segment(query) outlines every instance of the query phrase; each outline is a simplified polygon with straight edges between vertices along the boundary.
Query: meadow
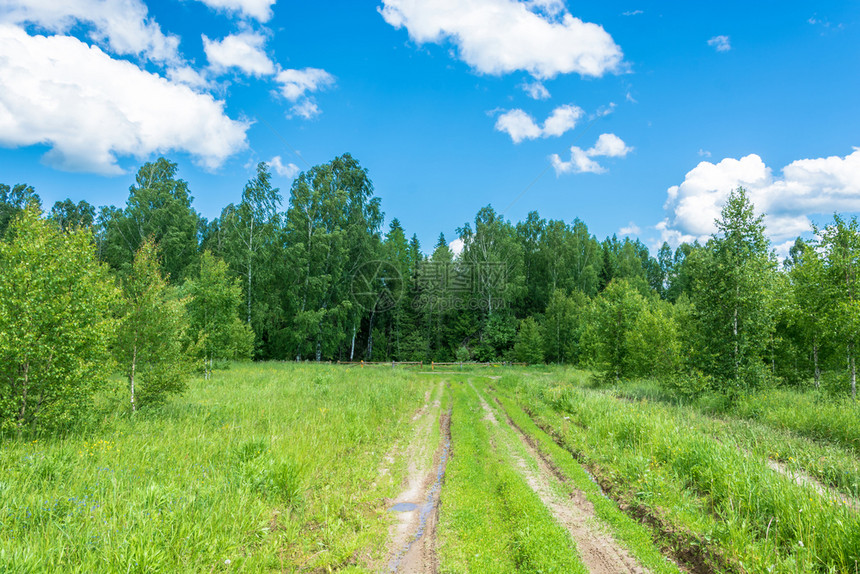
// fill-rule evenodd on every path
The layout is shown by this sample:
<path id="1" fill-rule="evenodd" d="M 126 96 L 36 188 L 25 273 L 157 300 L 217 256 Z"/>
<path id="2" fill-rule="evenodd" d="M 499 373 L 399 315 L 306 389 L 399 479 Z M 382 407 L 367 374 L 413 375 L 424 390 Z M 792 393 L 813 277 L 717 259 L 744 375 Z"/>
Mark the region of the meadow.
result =
<path id="1" fill-rule="evenodd" d="M 751 397 L 729 409 L 668 401 L 647 380 L 611 388 L 592 388 L 590 373 L 562 368 L 393 368 L 281 363 L 235 363 L 208 379 L 194 378 L 185 394 L 133 414 L 116 408 L 117 397 L 102 396 L 99 423 L 58 435 L 4 438 L 0 446 L 0 572 L 60 572 L 542 572 L 697 572 L 857 572 L 860 558 L 860 470 L 850 404 L 786 391 Z M 815 420 L 833 415 L 833 427 Z M 809 413 L 793 414 L 792 403 Z"/>

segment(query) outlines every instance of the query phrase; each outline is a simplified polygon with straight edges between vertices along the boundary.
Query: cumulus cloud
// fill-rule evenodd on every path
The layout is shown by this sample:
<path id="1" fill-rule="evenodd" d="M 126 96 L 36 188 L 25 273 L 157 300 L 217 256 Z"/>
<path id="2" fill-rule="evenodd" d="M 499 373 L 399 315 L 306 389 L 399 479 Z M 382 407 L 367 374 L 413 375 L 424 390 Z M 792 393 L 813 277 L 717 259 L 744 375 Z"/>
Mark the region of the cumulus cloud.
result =
<path id="1" fill-rule="evenodd" d="M 278 175 L 290 179 L 294 179 L 301 171 L 297 165 L 293 163 L 284 164 L 282 158 L 279 156 L 275 156 L 267 162 L 271 170 Z"/>
<path id="2" fill-rule="evenodd" d="M 598 76 L 619 70 L 623 57 L 622 52 L 608 33 L 599 25 L 582 21 L 568 13 L 562 1 L 538 0 L 523 2 L 515 0 L 434 0 L 384 0 L 380 11 L 386 22 L 396 28 L 406 28 L 411 38 L 419 44 L 451 42 L 457 47 L 459 57 L 479 73 L 499 75 L 516 71 L 525 71 L 538 79 L 552 78 L 560 74 L 575 73 L 585 76 Z"/>
<path id="3" fill-rule="evenodd" d="M 544 123 L 543 130 L 543 137 L 557 137 L 574 128 L 577 122 L 584 114 L 583 110 L 577 106 L 573 105 L 566 105 L 558 107 L 554 110 Z"/>
<path id="4" fill-rule="evenodd" d="M 529 82 L 527 81 L 519 86 L 531 98 L 537 100 L 545 100 L 551 97 L 550 93 L 543 83 L 539 81 Z"/>
<path id="5" fill-rule="evenodd" d="M 452 253 L 456 256 L 460 255 L 464 251 L 465 244 L 463 240 L 458 238 L 449 243 L 448 246 Z"/>
<path id="6" fill-rule="evenodd" d="M 295 69 L 282 70 L 277 76 L 277 81 L 282 84 L 281 90 L 284 97 L 290 101 L 296 102 L 303 97 L 309 92 L 315 92 L 325 88 L 333 84 L 335 80 L 333 76 L 324 70 L 315 68 L 306 68 L 301 70 Z"/>
<path id="7" fill-rule="evenodd" d="M 608 171 L 594 158 L 603 157 L 624 157 L 634 149 L 628 146 L 616 134 L 604 133 L 598 139 L 594 146 L 586 151 L 576 145 L 571 147 L 571 161 L 563 161 L 558 154 L 553 154 L 550 159 L 557 175 L 568 173 L 589 173 L 600 174 Z"/>
<path id="8" fill-rule="evenodd" d="M 222 72 L 231 68 L 235 68 L 249 75 L 256 76 L 263 76 L 275 74 L 275 66 L 265 52 L 264 47 L 267 38 L 261 34 L 252 32 L 243 32 L 238 34 L 230 35 L 219 41 L 209 39 L 206 35 L 202 36 L 204 50 L 212 68 L 217 72 Z"/>
<path id="9" fill-rule="evenodd" d="M 198 0 L 215 10 L 237 13 L 245 17 L 252 18 L 262 22 L 267 22 L 272 16 L 272 7 L 278 0 Z"/>
<path id="10" fill-rule="evenodd" d="M 514 143 L 519 143 L 524 140 L 553 137 L 558 137 L 575 127 L 577 122 L 585 113 L 582 109 L 574 105 L 565 105 L 555 108 L 550 115 L 544 122 L 543 126 L 539 126 L 533 118 L 521 109 L 510 110 L 500 115 L 496 122 L 495 129 L 508 134 Z"/>
<path id="11" fill-rule="evenodd" d="M 59 2 L 44 0 L 4 0 L 0 6 L 0 23 L 23 26 L 30 24 L 58 34 L 67 33 L 79 23 L 84 22 L 92 26 L 90 33 L 91 39 L 118 55 L 133 55 L 142 56 L 153 61 L 171 63 L 179 61 L 178 51 L 179 37 L 164 34 L 158 24 L 149 17 L 146 5 L 141 0 L 66 0 Z"/>
<path id="12" fill-rule="evenodd" d="M 640 227 L 631 221 L 628 226 L 622 227 L 618 232 L 622 235 L 639 235 L 641 231 Z"/>
<path id="13" fill-rule="evenodd" d="M 780 176 L 775 176 L 772 171 L 757 154 L 750 154 L 740 159 L 726 158 L 717 163 L 703 161 L 687 173 L 683 182 L 668 189 L 665 208 L 669 213 L 667 218 L 657 226 L 664 239 L 676 244 L 681 241 L 703 240 L 716 231 L 714 224 L 730 192 L 740 186 L 746 188 L 758 213 L 766 213 L 765 223 L 770 236 L 779 245 L 811 230 L 810 216 L 820 214 L 827 217 L 834 212 L 860 212 L 860 148 L 855 148 L 850 155 L 797 160 L 784 167 Z"/>
<path id="14" fill-rule="evenodd" d="M 114 59 L 97 47 L 91 47 L 75 38 L 66 36 L 31 36 L 18 27 L 0 24 L 0 132 L 0 145 L 14 147 L 41 144 L 52 147 L 43 159 L 49 164 L 67 170 L 113 174 L 123 172 L 117 163 L 117 156 L 129 155 L 140 157 L 172 150 L 189 152 L 205 167 L 216 168 L 228 157 L 247 145 L 246 134 L 249 124 L 226 117 L 223 102 L 157 75 L 144 71 L 128 61 Z"/>
<path id="15" fill-rule="evenodd" d="M 293 114 L 308 119 L 312 118 L 320 113 L 318 106 L 310 94 L 327 88 L 335 84 L 335 77 L 324 70 L 315 68 L 295 69 L 282 70 L 277 74 L 276 79 L 281 85 L 281 95 L 293 104 L 291 110 Z"/>
<path id="16" fill-rule="evenodd" d="M 709 39 L 707 43 L 709 46 L 714 47 L 716 51 L 723 52 L 731 50 L 731 45 L 729 36 L 723 35 L 719 35 Z"/>
<path id="17" fill-rule="evenodd" d="M 536 139 L 542 135 L 542 131 L 541 127 L 537 125 L 532 117 L 521 109 L 515 109 L 504 113 L 498 117 L 495 127 L 496 130 L 507 133 L 512 139 L 515 144 L 527 139 Z"/>

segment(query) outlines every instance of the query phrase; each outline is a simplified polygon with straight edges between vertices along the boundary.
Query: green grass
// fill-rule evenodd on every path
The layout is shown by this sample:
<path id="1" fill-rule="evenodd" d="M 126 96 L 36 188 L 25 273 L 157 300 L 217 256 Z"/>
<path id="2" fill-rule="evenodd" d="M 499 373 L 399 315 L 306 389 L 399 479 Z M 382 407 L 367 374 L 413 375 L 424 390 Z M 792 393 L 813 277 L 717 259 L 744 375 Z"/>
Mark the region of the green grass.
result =
<path id="1" fill-rule="evenodd" d="M 440 512 L 439 539 L 440 573 L 479 572 L 483 574 L 519 572 L 534 573 L 585 573 L 569 535 L 553 518 L 549 511 L 516 471 L 512 468 L 510 460 L 490 441 L 495 432 L 483 418 L 483 413 L 476 394 L 459 378 L 452 385 L 453 399 L 451 456 L 442 493 L 443 504 Z"/>
<path id="2" fill-rule="evenodd" d="M 779 461 L 791 470 L 804 473 L 850 497 L 860 498 L 860 462 L 855 448 L 833 437 L 858 423 L 851 417 L 860 417 L 851 401 L 829 399 L 814 393 L 802 393 L 795 391 L 769 391 L 742 397 L 734 406 L 714 395 L 708 395 L 691 402 L 680 402 L 652 380 L 634 380 L 623 382 L 601 391 L 629 400 L 664 403 L 676 406 L 678 417 L 684 417 L 685 423 L 709 434 L 719 440 L 729 440 L 740 448 L 761 458 Z M 579 386 L 589 388 L 584 372 L 579 378 L 568 377 Z M 815 426 L 823 430 L 815 431 Z"/>
<path id="3" fill-rule="evenodd" d="M 574 488 L 580 490 L 593 505 L 596 516 L 608 526 L 611 533 L 644 566 L 654 573 L 667 574 L 681 572 L 676 565 L 663 556 L 652 537 L 652 533 L 639 523 L 621 511 L 616 503 L 604 495 L 592 478 L 572 457 L 570 453 L 560 447 L 544 432 L 508 397 L 500 395 L 499 400 L 503 409 L 499 416 L 508 417 L 527 436 L 532 440 L 541 453 L 551 461 L 554 467 L 564 475 L 569 482 L 566 495 L 570 494 Z"/>
<path id="4" fill-rule="evenodd" d="M 402 463 L 383 481 L 378 472 L 382 457 L 395 441 L 407 437 L 412 415 L 433 383 L 399 371 L 274 364 L 241 364 L 216 374 L 211 381 L 193 380 L 187 393 L 159 409 L 110 417 L 99 433 L 23 442 L 9 440 L 0 445 L 0 572 L 253 572 L 333 569 L 364 571 L 384 547 L 389 519 L 381 499 L 396 495 L 402 475 Z"/>
<path id="5" fill-rule="evenodd" d="M 860 521 L 857 514 L 770 470 L 764 462 L 743 452 L 729 437 L 722 444 L 693 426 L 672 407 L 660 404 L 623 402 L 607 395 L 564 385 L 552 385 L 532 379 L 513 376 L 503 378 L 499 385 L 532 411 L 538 421 L 555 432 L 560 442 L 587 462 L 617 487 L 619 496 L 657 516 L 678 529 L 692 532 L 705 545 L 723 556 L 726 565 L 750 571 L 795 572 L 853 572 L 860 555 Z"/>

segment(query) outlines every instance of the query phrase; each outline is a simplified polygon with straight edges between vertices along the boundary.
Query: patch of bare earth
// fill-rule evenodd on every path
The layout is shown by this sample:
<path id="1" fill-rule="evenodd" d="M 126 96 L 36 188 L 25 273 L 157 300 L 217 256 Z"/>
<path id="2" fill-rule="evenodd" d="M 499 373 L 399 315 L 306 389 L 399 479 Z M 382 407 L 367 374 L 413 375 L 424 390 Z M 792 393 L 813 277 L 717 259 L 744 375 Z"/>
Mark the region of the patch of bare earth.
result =
<path id="1" fill-rule="evenodd" d="M 772 470 L 789 478 L 799 485 L 809 487 L 816 491 L 822 496 L 835 500 L 855 511 L 860 511 L 860 501 L 855 500 L 836 490 L 822 483 L 815 478 L 809 475 L 799 471 L 790 469 L 782 463 L 769 458 L 767 464 Z"/>
<path id="2" fill-rule="evenodd" d="M 601 528 L 593 506 L 582 491 L 574 488 L 568 499 L 557 493 L 566 489 L 560 487 L 562 480 L 543 456 L 530 442 L 520 429 L 508 418 L 507 423 L 515 432 L 530 458 L 534 460 L 538 467 L 536 471 L 521 457 L 511 450 L 511 456 L 525 480 L 547 508 L 551 511 L 557 522 L 567 529 L 574 541 L 584 564 L 591 574 L 643 574 L 650 572 L 643 567 L 608 533 Z M 484 418 L 494 425 L 498 425 L 495 415 L 481 394 L 476 390 L 482 407 L 486 414 Z"/>
<path id="3" fill-rule="evenodd" d="M 413 432 L 409 443 L 401 454 L 407 460 L 407 473 L 400 494 L 393 499 L 386 500 L 386 508 L 406 508 L 406 511 L 395 511 L 397 522 L 390 528 L 386 554 L 385 572 L 432 574 L 437 570 L 435 548 L 439 493 L 450 441 L 449 436 L 450 413 L 441 413 L 441 402 L 443 387 L 441 382 L 437 387 L 433 402 L 427 404 L 417 412 L 413 420 Z M 441 440 L 439 444 L 434 444 L 431 437 L 434 424 L 440 424 Z"/>

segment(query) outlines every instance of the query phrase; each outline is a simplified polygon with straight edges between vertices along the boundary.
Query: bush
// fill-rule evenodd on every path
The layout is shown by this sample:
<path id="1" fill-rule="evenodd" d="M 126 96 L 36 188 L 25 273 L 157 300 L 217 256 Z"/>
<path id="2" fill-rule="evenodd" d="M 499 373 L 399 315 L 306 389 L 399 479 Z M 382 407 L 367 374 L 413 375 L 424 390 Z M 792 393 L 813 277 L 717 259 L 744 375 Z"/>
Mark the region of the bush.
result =
<path id="1" fill-rule="evenodd" d="M 34 430 L 67 428 L 79 421 L 91 409 L 94 392 L 107 381 L 110 365 L 108 345 L 115 329 L 110 312 L 116 299 L 116 290 L 105 266 L 98 262 L 91 232 L 82 230 L 65 233 L 40 217 L 40 211 L 34 206 L 25 210 L 9 229 L 11 240 L 0 243 L 0 432 L 13 430 L 20 434 L 28 427 Z"/>

